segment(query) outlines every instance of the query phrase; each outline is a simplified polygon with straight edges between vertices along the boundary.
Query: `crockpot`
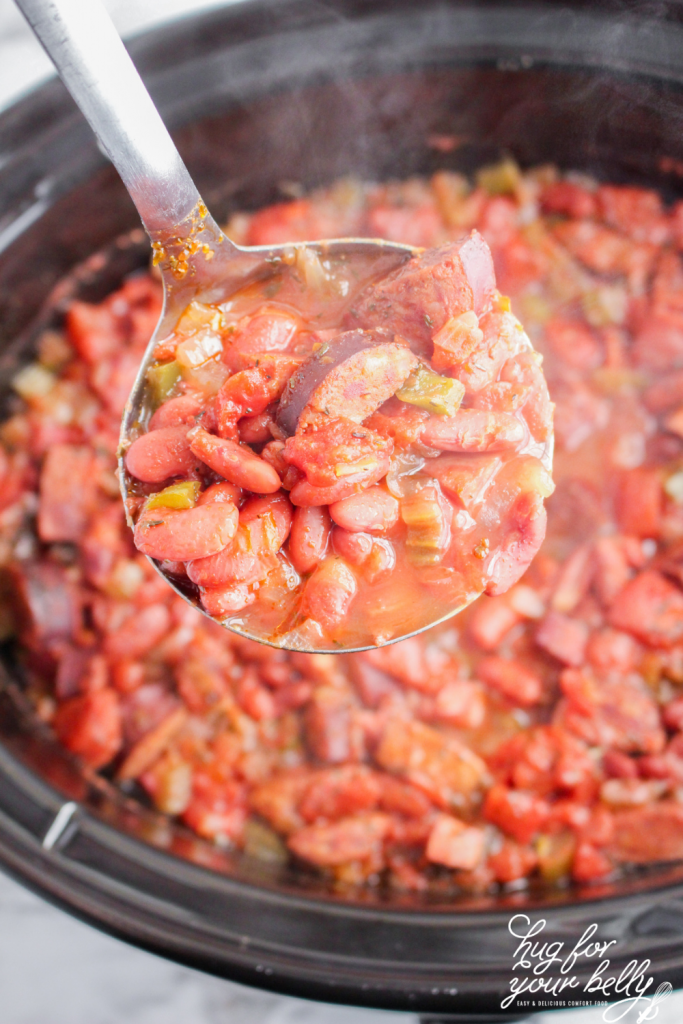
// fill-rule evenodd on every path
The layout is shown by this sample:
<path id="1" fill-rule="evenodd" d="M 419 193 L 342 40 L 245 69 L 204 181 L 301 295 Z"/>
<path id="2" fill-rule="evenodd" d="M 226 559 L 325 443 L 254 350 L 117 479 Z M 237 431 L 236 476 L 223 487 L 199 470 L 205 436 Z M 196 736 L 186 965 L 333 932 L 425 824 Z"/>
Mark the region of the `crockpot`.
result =
<path id="1" fill-rule="evenodd" d="M 129 47 L 206 200 L 219 218 L 351 175 L 374 180 L 428 173 L 443 167 L 466 172 L 509 153 L 524 166 L 551 162 L 605 179 L 655 186 L 669 199 L 683 195 L 683 3 L 585 2 L 411 0 L 244 0 L 226 7 L 176 21 L 129 41 Z M 417 1012 L 433 1020 L 509 1020 L 525 1015 L 518 1003 L 504 1010 L 517 942 L 507 928 L 513 914 L 546 921 L 543 938 L 572 944 L 595 922 L 602 940 L 613 941 L 610 973 L 616 975 L 629 961 L 649 959 L 655 981 L 683 987 L 683 865 L 663 865 L 599 887 L 521 890 L 444 902 L 435 896 L 365 892 L 343 898 L 314 877 L 214 847 L 144 807 L 135 797 L 74 763 L 32 715 L 9 644 L 0 665 L 0 864 L 17 879 L 70 912 L 133 944 L 226 978 L 310 998 Z M 34 334 L 71 294 L 97 301 L 149 255 L 131 202 L 63 87 L 52 80 L 0 115 L 0 391 L 30 350 Z M 589 960 L 574 972 L 584 982 L 595 967 Z M 433 140 L 456 139 L 447 153 Z"/>

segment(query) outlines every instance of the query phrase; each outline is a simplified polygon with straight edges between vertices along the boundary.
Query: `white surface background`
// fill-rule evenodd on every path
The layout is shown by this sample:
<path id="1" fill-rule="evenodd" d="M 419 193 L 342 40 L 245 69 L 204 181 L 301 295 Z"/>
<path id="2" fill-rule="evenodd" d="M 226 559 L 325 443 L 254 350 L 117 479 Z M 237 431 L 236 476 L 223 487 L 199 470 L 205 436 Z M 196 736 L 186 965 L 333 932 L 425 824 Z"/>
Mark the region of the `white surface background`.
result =
<path id="1" fill-rule="evenodd" d="M 125 945 L 65 915 L 0 874 L 0 1024 L 250 1024 L 417 1024 L 415 1016 L 317 1004 L 276 996 L 208 977 Z M 49 61 L 32 37 L 12 0 L 0 0 L 0 108 L 52 72 Z M 185 12 L 217 6 L 225 0 L 105 0 L 123 35 Z M 601 1009 L 537 1015 L 532 1024 L 599 1024 L 603 1019 Z M 683 1019 L 683 993 L 677 993 L 663 1005 L 657 1019 L 660 1024 L 679 1024 Z M 636 1024 L 638 1013 L 629 1013 L 624 1024 Z"/>

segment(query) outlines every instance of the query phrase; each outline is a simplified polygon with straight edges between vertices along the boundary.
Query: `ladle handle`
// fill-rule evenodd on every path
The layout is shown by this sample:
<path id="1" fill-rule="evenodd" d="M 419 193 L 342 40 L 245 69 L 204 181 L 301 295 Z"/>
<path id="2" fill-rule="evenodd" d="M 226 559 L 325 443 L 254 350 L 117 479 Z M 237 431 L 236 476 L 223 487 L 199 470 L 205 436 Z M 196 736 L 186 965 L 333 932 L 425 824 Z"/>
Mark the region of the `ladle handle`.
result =
<path id="1" fill-rule="evenodd" d="M 120 174 L 148 232 L 153 239 L 163 238 L 188 216 L 200 200 L 198 192 L 108 13 L 99 0 L 15 0 L 57 69 L 66 86 L 95 133 L 101 146 Z"/>

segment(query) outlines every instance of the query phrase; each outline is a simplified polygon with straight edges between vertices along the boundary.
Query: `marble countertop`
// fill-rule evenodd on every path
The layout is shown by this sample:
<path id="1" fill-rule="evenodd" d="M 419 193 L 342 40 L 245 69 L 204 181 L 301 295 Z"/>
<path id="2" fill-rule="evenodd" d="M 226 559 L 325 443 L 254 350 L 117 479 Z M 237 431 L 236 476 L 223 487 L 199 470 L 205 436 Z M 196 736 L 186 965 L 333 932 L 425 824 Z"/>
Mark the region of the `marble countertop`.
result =
<path id="1" fill-rule="evenodd" d="M 0 1024 L 226 1024 L 418 1024 L 415 1016 L 315 1003 L 277 996 L 216 979 L 126 945 L 68 916 L 0 874 Z M 52 73 L 51 66 L 11 0 L 0 0 L 0 108 Z M 122 34 L 127 34 L 187 11 L 211 8 L 226 0 L 105 0 Z M 535 1024 L 601 1024 L 603 1017 L 600 1008 L 538 1015 L 528 1019 Z M 683 1018 L 683 992 L 674 994 L 662 1007 L 657 1018 L 659 1024 L 678 1024 Z M 637 1024 L 637 1011 L 623 1018 L 625 1024 Z"/>

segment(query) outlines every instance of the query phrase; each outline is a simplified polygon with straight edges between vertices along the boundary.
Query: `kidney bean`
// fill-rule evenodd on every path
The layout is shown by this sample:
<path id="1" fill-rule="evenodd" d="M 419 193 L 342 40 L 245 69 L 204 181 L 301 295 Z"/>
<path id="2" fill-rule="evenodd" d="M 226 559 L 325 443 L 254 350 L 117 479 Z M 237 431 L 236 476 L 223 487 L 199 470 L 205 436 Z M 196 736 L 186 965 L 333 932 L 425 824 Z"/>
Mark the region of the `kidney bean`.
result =
<path id="1" fill-rule="evenodd" d="M 227 363 L 235 352 L 244 353 L 277 352 L 286 351 L 298 329 L 300 323 L 294 317 L 282 311 L 276 310 L 263 310 L 265 311 L 244 318 L 236 325 L 236 329 L 224 351 L 224 359 Z"/>
<path id="2" fill-rule="evenodd" d="M 277 565 L 275 555 L 287 538 L 291 526 L 292 516 L 291 507 L 285 495 L 278 495 L 273 497 L 252 499 L 245 504 L 240 512 L 240 521 L 232 544 L 216 554 L 191 561 L 186 568 L 190 580 L 202 587 L 229 587 L 239 583 L 250 584 L 262 579 Z"/>
<path id="3" fill-rule="evenodd" d="M 208 614 L 217 619 L 239 612 L 254 602 L 257 594 L 249 591 L 248 583 L 232 583 L 222 587 L 216 587 L 201 589 L 201 604 Z"/>
<path id="4" fill-rule="evenodd" d="M 390 571 L 394 569 L 396 565 L 396 555 L 393 545 L 385 539 L 375 538 L 373 540 L 372 549 L 369 557 L 364 564 L 364 571 L 367 579 L 372 582 L 382 574 Z"/>
<path id="5" fill-rule="evenodd" d="M 251 583 L 264 578 L 276 564 L 272 556 L 264 562 L 264 558 L 251 550 L 249 536 L 245 526 L 239 526 L 231 545 L 216 554 L 190 561 L 186 567 L 189 579 L 201 587 L 218 587 L 232 585 L 238 582 Z"/>
<path id="6" fill-rule="evenodd" d="M 307 582 L 302 599 L 302 613 L 321 624 L 325 629 L 334 630 L 345 617 L 357 590 L 356 576 L 342 559 L 330 555 L 321 563 Z"/>
<path id="7" fill-rule="evenodd" d="M 389 530 L 399 521 L 399 501 L 380 486 L 373 486 L 360 493 L 341 500 L 330 506 L 330 516 L 337 525 L 351 532 L 383 533 Z"/>
<path id="8" fill-rule="evenodd" d="M 261 444 L 265 442 L 269 442 L 272 438 L 270 427 L 273 422 L 271 415 L 267 412 L 262 412 L 256 415 L 243 417 L 239 423 L 239 439 L 241 443 L 248 444 Z"/>
<path id="9" fill-rule="evenodd" d="M 190 509 L 179 510 L 163 508 L 156 508 L 143 512 L 135 527 L 135 542 L 137 549 L 158 560 L 189 561 L 217 554 L 227 546 L 236 533 L 238 522 L 238 514 L 234 504 L 221 501 L 196 506 Z"/>
<path id="10" fill-rule="evenodd" d="M 244 505 L 239 513 L 240 524 L 248 527 L 252 549 L 257 552 L 266 551 L 276 553 L 286 541 L 292 528 L 293 510 L 288 497 L 281 493 L 273 496 L 251 498 Z"/>
<path id="11" fill-rule="evenodd" d="M 150 431 L 136 439 L 131 446 L 125 456 L 125 465 L 130 474 L 143 482 L 158 483 L 174 476 L 185 475 L 197 464 L 197 458 L 191 448 L 187 438 L 187 428 L 183 426 L 172 426 Z"/>
<path id="12" fill-rule="evenodd" d="M 193 394 L 186 394 L 172 398 L 162 404 L 155 412 L 149 422 L 149 431 L 170 427 L 175 427 L 193 423 L 196 416 L 202 411 L 203 403 L 201 398 Z"/>
<path id="13" fill-rule="evenodd" d="M 330 519 L 327 509 L 323 506 L 304 506 L 295 508 L 288 548 L 289 556 L 297 572 L 303 575 L 313 571 L 321 562 L 327 550 L 330 533 Z"/>
<path id="14" fill-rule="evenodd" d="M 370 535 L 362 533 L 352 533 L 340 527 L 335 527 L 332 533 L 332 545 L 335 552 L 353 565 L 360 566 L 364 564 L 372 552 L 373 540 Z"/>
<path id="15" fill-rule="evenodd" d="M 231 502 L 238 508 L 242 497 L 242 490 L 235 485 L 229 482 L 222 482 L 211 485 L 198 496 L 197 505 L 204 505 L 218 503 L 226 503 Z"/>
<path id="16" fill-rule="evenodd" d="M 451 451 L 484 452 L 519 448 L 523 444 L 528 431 L 522 420 L 512 414 L 475 409 L 462 409 L 453 417 L 431 417 L 426 423 L 420 439 L 426 444 L 439 450 Z"/>
<path id="17" fill-rule="evenodd" d="M 207 465 L 216 472 L 238 486 L 258 494 L 269 494 L 280 490 L 280 479 L 276 471 L 267 463 L 245 447 L 227 439 L 217 437 L 210 434 L 200 426 L 192 430 L 188 436 L 189 444 L 193 453 Z"/>

